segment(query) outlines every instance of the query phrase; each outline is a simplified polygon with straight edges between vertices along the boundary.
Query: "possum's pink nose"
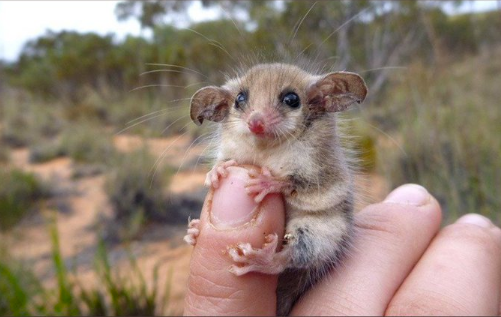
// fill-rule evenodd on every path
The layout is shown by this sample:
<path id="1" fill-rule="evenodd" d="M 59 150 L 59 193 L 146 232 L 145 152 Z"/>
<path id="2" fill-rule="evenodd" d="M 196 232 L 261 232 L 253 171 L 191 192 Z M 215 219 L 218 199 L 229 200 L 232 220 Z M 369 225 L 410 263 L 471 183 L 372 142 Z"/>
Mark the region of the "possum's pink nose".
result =
<path id="1" fill-rule="evenodd" d="M 253 133 L 257 135 L 261 135 L 264 134 L 265 130 L 265 126 L 263 117 L 259 114 L 253 114 L 248 122 L 248 124 L 249 130 Z"/>

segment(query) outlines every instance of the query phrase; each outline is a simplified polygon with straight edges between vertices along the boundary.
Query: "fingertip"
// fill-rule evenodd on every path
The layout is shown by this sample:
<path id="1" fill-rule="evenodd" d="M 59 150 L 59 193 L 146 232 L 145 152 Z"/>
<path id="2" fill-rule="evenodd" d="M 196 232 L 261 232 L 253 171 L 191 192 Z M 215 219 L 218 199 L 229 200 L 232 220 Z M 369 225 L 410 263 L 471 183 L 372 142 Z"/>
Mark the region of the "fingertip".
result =
<path id="1" fill-rule="evenodd" d="M 226 178 L 222 179 L 220 186 L 214 193 L 210 210 L 209 220 L 218 229 L 230 229 L 239 227 L 248 223 L 257 216 L 255 215 L 259 210 L 258 206 L 250 196 L 246 193 L 245 186 L 247 177 L 242 168 L 229 167 L 230 173 Z"/>
<path id="2" fill-rule="evenodd" d="M 384 203 L 392 203 L 408 205 L 421 206 L 429 203 L 431 199 L 431 195 L 429 193 L 425 188 L 420 185 L 416 184 L 405 184 L 395 189 L 388 195 L 384 201 Z"/>
<path id="3" fill-rule="evenodd" d="M 488 218 L 478 214 L 471 213 L 463 216 L 459 218 L 456 222 L 456 223 L 460 223 L 471 224 L 485 228 L 488 228 L 493 226 L 493 224 L 489 218 L 488 220 Z"/>
<path id="4" fill-rule="evenodd" d="M 190 276 L 188 282 L 188 292 L 185 301 L 187 314 L 222 314 L 269 315 L 275 313 L 277 276 L 251 273 L 243 274 L 245 270 L 232 266 L 236 263 L 232 259 L 229 246 L 235 246 L 241 243 L 248 243 L 255 248 L 261 248 L 266 241 L 267 234 L 274 233 L 283 236 L 285 218 L 283 201 L 281 195 L 275 194 L 266 196 L 258 205 L 254 200 L 253 196 L 248 195 L 244 187 L 249 177 L 246 168 L 233 166 L 227 168 L 228 176 L 220 180 L 218 189 L 211 189 L 205 203 L 201 218 L 200 232 L 190 265 Z"/>

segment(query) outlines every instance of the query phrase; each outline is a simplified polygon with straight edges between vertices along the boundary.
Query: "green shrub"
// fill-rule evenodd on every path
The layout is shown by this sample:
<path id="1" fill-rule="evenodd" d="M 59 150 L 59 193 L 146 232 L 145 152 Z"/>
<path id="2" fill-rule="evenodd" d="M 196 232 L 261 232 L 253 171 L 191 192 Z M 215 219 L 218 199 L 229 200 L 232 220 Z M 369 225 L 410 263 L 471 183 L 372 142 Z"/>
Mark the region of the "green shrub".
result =
<path id="1" fill-rule="evenodd" d="M 77 163 L 88 163 L 109 164 L 115 152 L 111 137 L 103 128 L 89 122 L 77 122 L 64 131 L 60 141 L 60 151 L 73 159 Z"/>
<path id="2" fill-rule="evenodd" d="M 10 158 L 10 154 L 9 150 L 4 144 L 0 142 L 0 163 L 4 163 L 8 162 Z"/>
<path id="3" fill-rule="evenodd" d="M 119 131 L 125 130 L 130 133 L 156 137 L 174 135 L 185 132 L 190 127 L 189 110 L 188 100 L 169 101 L 157 96 L 153 97 L 145 93 L 140 94 L 134 91 L 128 98 L 110 103 L 108 108 L 109 116 L 109 123 L 113 124 Z"/>
<path id="4" fill-rule="evenodd" d="M 30 97 L 22 93 L 18 94 L 7 93 L 4 101 L 0 110 L 2 131 L 1 139 L 4 143 L 13 147 L 22 147 L 38 143 L 42 140 L 49 139 L 55 136 L 62 130 L 64 123 L 59 114 L 60 105 L 51 103 Z"/>
<path id="5" fill-rule="evenodd" d="M 59 157 L 66 155 L 59 142 L 55 141 L 48 141 L 46 142 L 42 142 L 30 147 L 29 160 L 32 163 L 41 163 L 46 162 Z"/>
<path id="6" fill-rule="evenodd" d="M 205 187 L 196 192 L 179 195 L 171 195 L 167 190 L 173 171 L 170 167 L 156 166 L 155 159 L 144 148 L 118 157 L 113 165 L 114 169 L 106 178 L 105 189 L 114 211 L 114 219 L 109 222 L 106 229 L 107 239 L 118 240 L 135 238 L 142 231 L 144 223 L 157 222 L 174 225 L 185 225 L 188 217 L 197 217 L 202 207 L 206 191 Z"/>
<path id="7" fill-rule="evenodd" d="M 146 220 L 158 220 L 166 217 L 166 204 L 167 196 L 165 193 L 170 177 L 165 168 L 159 168 L 154 176 L 151 175 L 155 165 L 155 159 L 144 148 L 134 152 L 117 157 L 113 165 L 114 169 L 106 180 L 105 189 L 114 210 L 114 216 L 115 220 L 122 224 L 125 224 L 125 232 L 129 232 L 133 236 L 137 233 L 142 223 Z"/>
<path id="8" fill-rule="evenodd" d="M 82 165 L 93 165 L 100 166 L 100 170 L 112 161 L 112 157 L 115 155 L 115 151 L 111 136 L 105 130 L 94 123 L 86 121 L 79 121 L 66 128 L 63 132 L 60 138 L 55 140 L 40 142 L 30 147 L 30 161 L 34 163 L 44 162 L 62 156 L 68 156 L 73 159 L 75 163 Z M 93 168 L 95 171 L 97 168 Z"/>
<path id="9" fill-rule="evenodd" d="M 2 142 L 12 147 L 22 147 L 27 145 L 31 143 L 36 137 L 31 130 L 28 115 L 26 110 L 13 111 L 9 109 L 11 111 L 4 111 L 7 113 L 3 120 L 2 125 Z"/>
<path id="10" fill-rule="evenodd" d="M 46 186 L 41 183 L 34 174 L 25 172 L 18 170 L 9 170 L 7 171 L 0 171 L 0 230 L 6 230 L 17 224 L 24 216 L 36 206 L 40 199 L 48 196 L 48 192 Z"/>
<path id="11" fill-rule="evenodd" d="M 501 124 L 501 108 L 491 101 L 501 100 L 501 80 L 498 75 L 490 74 L 489 68 L 501 68 L 501 62 L 486 63 L 480 59 L 475 61 L 470 59 L 466 63 L 455 65 L 442 73 L 438 74 L 421 67 L 412 67 L 402 83 L 395 86 L 386 101 L 386 108 L 378 109 L 398 119 L 398 129 L 390 132 L 399 143 L 380 150 L 381 169 L 389 178 L 393 187 L 406 182 L 412 182 L 424 185 L 441 202 L 444 212 L 444 221 L 449 223 L 464 213 L 479 212 L 491 218 L 499 223 L 500 219 L 497 211 L 501 208 L 501 197 L 498 192 L 501 185 Z"/>
<path id="12" fill-rule="evenodd" d="M 64 109 L 64 117 L 71 122 L 87 120 L 96 120 L 102 124 L 106 123 L 109 116 L 108 106 L 112 97 L 92 89 L 87 87 L 81 91 L 81 97 L 74 102 L 69 102 Z"/>

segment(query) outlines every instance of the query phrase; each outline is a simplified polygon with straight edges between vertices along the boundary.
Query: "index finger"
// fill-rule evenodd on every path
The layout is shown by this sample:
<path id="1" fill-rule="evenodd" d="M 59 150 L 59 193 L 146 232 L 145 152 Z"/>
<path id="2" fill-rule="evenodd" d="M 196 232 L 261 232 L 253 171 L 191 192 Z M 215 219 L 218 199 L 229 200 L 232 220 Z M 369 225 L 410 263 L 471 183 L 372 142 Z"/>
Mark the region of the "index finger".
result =
<path id="1" fill-rule="evenodd" d="M 219 188 L 214 192 L 210 192 L 204 205 L 200 221 L 200 231 L 190 264 L 190 274 L 188 282 L 188 290 L 185 300 L 185 315 L 274 315 L 276 310 L 276 296 L 277 276 L 257 273 L 248 273 L 242 276 L 236 276 L 228 270 L 233 263 L 226 251 L 228 246 L 235 245 L 241 242 L 248 242 L 254 247 L 259 248 L 263 245 L 265 235 L 274 233 L 283 238 L 284 224 L 284 208 L 282 199 L 280 195 L 269 195 L 258 205 L 247 194 L 244 187 L 248 177 L 247 170 L 240 167 L 229 167 L 227 178 L 222 179 Z"/>

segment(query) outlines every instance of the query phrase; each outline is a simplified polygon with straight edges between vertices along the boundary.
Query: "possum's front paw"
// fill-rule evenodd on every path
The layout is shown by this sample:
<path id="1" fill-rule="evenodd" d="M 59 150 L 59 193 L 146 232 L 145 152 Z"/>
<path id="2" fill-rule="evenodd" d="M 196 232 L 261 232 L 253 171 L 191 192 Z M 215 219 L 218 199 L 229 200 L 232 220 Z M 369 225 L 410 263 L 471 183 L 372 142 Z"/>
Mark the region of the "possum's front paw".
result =
<path id="1" fill-rule="evenodd" d="M 286 180 L 280 179 L 272 176 L 270 171 L 266 167 L 262 167 L 260 173 L 255 170 L 250 170 L 248 175 L 252 178 L 246 183 L 246 190 L 248 194 L 255 195 L 254 199 L 256 203 L 260 203 L 264 198 L 267 195 L 271 193 L 279 193 L 283 192 L 290 187 L 290 182 Z"/>
<path id="2" fill-rule="evenodd" d="M 193 220 L 189 221 L 187 232 L 183 239 L 185 242 L 193 246 L 197 244 L 196 243 L 200 231 L 199 229 L 200 219 L 191 219 Z"/>
<path id="3" fill-rule="evenodd" d="M 228 160 L 230 161 L 220 162 L 218 163 L 207 173 L 204 185 L 208 187 L 218 188 L 219 186 L 219 181 L 220 177 L 225 177 L 228 175 L 228 171 L 226 170 L 228 167 L 237 165 L 237 162 L 234 160 Z"/>
<path id="4" fill-rule="evenodd" d="M 228 247 L 228 253 L 236 264 L 232 265 L 229 271 L 238 276 L 243 275 L 249 272 L 258 272 L 268 274 L 277 274 L 283 271 L 287 266 L 289 262 L 289 249 L 286 247 L 279 252 L 276 252 L 279 240 L 277 234 L 270 234 L 265 237 L 265 242 L 262 248 L 258 249 L 254 248 L 248 243 L 240 243 L 235 247 Z"/>

